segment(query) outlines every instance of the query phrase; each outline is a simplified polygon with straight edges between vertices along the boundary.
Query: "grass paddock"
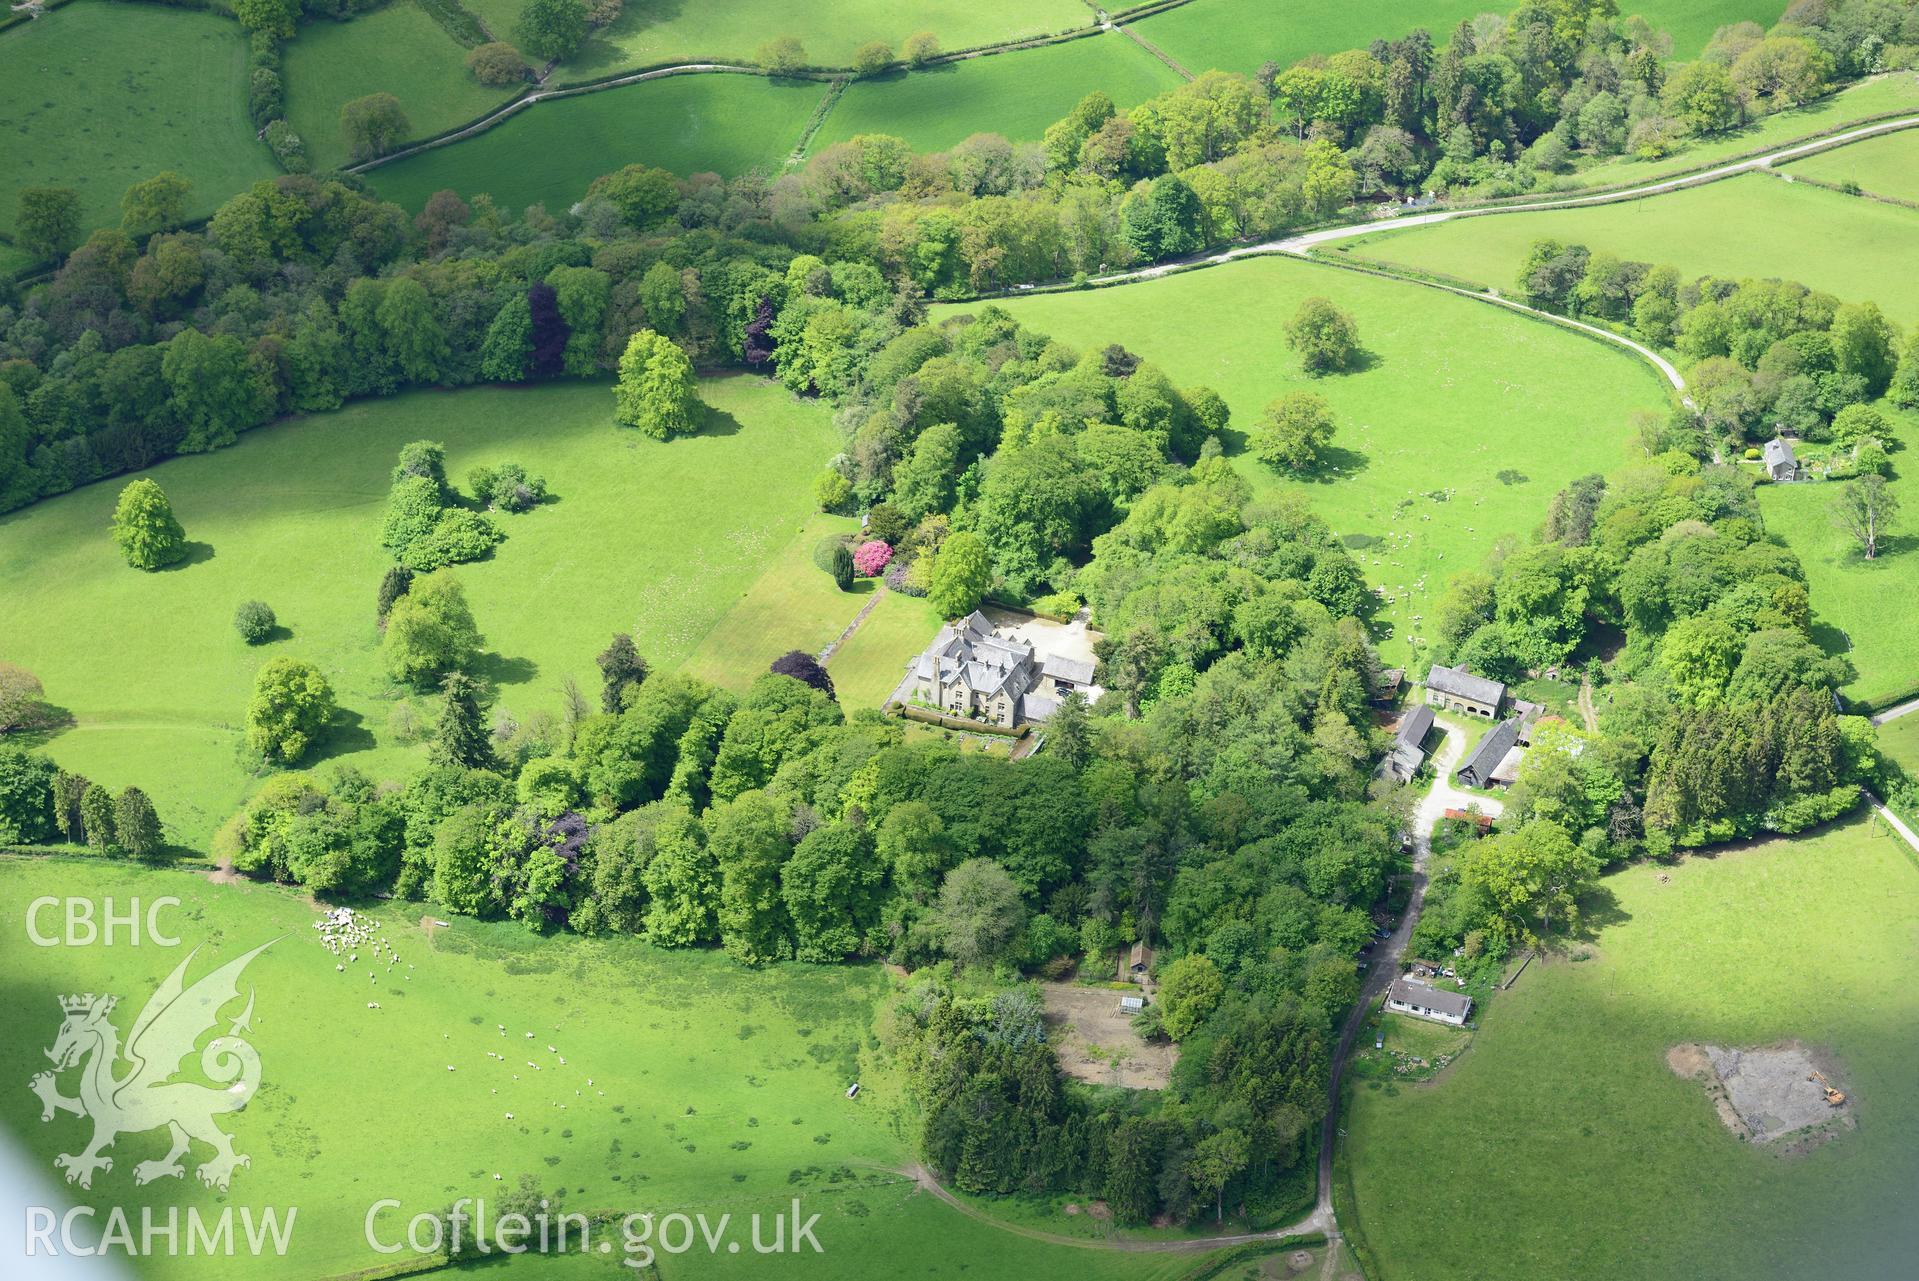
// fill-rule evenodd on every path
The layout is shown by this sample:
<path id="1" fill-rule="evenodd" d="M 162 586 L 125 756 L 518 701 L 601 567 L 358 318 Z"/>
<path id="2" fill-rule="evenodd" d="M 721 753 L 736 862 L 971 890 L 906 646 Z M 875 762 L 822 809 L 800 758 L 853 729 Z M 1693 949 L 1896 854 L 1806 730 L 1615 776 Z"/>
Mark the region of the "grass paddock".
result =
<path id="1" fill-rule="evenodd" d="M 339 759 L 391 778 L 413 769 L 424 748 L 396 740 L 390 724 L 401 694 L 384 674 L 374 614 L 374 593 L 390 558 L 378 541 L 390 470 L 400 445 L 421 437 L 445 442 L 455 484 L 474 466 L 512 460 L 545 477 L 556 500 L 529 513 L 499 517 L 509 537 L 488 560 L 457 568 L 490 651 L 478 669 L 514 714 L 554 708 L 565 677 L 596 698 L 594 657 L 614 631 L 630 631 L 651 663 L 675 668 L 699 650 L 739 597 L 808 525 L 811 478 L 840 439 L 825 408 L 746 376 L 704 380 L 700 391 L 712 411 L 703 434 L 661 445 L 614 426 L 605 382 L 410 394 L 259 429 L 226 451 L 171 460 L 146 472 L 165 488 L 193 546 L 186 564 L 150 575 L 126 567 L 106 532 L 122 480 L 103 482 L 0 519 L 0 580 L 9 583 L 9 607 L 0 614 L 0 652 L 34 672 L 77 723 L 49 743 L 56 760 L 115 788 L 136 783 L 149 791 L 175 839 L 200 845 L 256 784 L 240 762 L 243 715 L 256 668 L 279 654 L 313 661 L 328 675 L 344 712 L 335 733 L 304 762 Z M 266 600 L 291 636 L 257 648 L 244 645 L 230 626 L 234 608 L 248 597 Z M 830 617 L 791 613 L 783 621 L 806 638 L 839 630 L 857 607 L 833 601 Z M 76 632 L 102 638 L 102 644 L 73 645 Z M 411 699 L 429 723 L 433 700 Z M 788 647 L 769 635 L 760 643 L 775 654 Z"/>
<path id="2" fill-rule="evenodd" d="M 812 151 L 868 132 L 901 136 L 917 151 L 943 150 L 978 132 L 995 132 L 1015 141 L 1034 141 L 1094 89 L 1106 93 L 1120 109 L 1181 84 L 1177 74 L 1133 41 L 1111 33 L 1035 49 L 1021 50 L 852 83 L 836 104 L 812 144 Z"/>
<path id="3" fill-rule="evenodd" d="M 755 169 L 776 170 L 794 148 L 826 89 L 821 82 L 734 74 L 679 75 L 535 104 L 481 133 L 368 171 L 367 179 L 381 197 L 417 211 L 436 190 L 453 189 L 466 196 L 489 192 L 501 207 L 516 211 L 537 202 L 559 212 L 582 198 L 593 179 L 634 162 L 680 173 L 716 172 L 729 177 Z"/>
<path id="4" fill-rule="evenodd" d="M 0 130 L 8 138 L 0 148 L 0 228 L 14 229 L 19 189 L 36 186 L 71 186 L 82 195 L 83 229 L 120 224 L 120 196 L 135 182 L 172 168 L 193 182 L 190 214 L 205 215 L 236 190 L 279 172 L 264 144 L 256 141 L 246 113 L 247 43 L 243 30 L 229 18 L 150 5 L 81 0 L 0 33 Z"/>
<path id="5" fill-rule="evenodd" d="M 1907 1274 L 1919 1226 L 1902 1208 L 1919 1170 L 1919 1077 L 1911 1071 L 1910 1048 L 1919 1038 L 1919 996 L 1897 978 L 1907 967 L 1919 904 L 1919 877 L 1910 852 L 1876 820 L 1857 818 L 1814 835 L 1772 840 L 1666 866 L 1638 866 L 1607 878 L 1589 905 L 1591 959 L 1537 964 L 1483 1012 L 1472 1050 L 1431 1086 L 1357 1088 L 1347 1117 L 1345 1150 L 1379 1281 L 1683 1276 L 1704 1281 L 1779 1281 L 1808 1275 L 1887 1280 Z M 1857 1105 L 1858 1128 L 1802 1156 L 1737 1141 L 1718 1120 L 1700 1082 L 1678 1078 L 1665 1064 L 1666 1050 L 1685 1041 L 1757 1048 L 1793 1038 L 1832 1054 Z"/>

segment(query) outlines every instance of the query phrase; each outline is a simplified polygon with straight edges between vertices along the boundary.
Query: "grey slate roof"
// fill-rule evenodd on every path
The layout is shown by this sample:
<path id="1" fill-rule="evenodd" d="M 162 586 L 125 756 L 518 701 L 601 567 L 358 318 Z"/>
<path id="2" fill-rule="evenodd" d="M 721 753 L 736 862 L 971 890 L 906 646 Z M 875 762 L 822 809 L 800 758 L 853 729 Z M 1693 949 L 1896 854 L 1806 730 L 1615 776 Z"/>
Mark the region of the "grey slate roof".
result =
<path id="1" fill-rule="evenodd" d="M 1463 1018 L 1470 1010 L 1472 1002 L 1464 993 L 1434 987 L 1422 981 L 1402 976 L 1394 981 L 1389 991 L 1390 1000 L 1418 1006 L 1451 1016 Z"/>
<path id="2" fill-rule="evenodd" d="M 1396 744 L 1418 748 L 1434 724 L 1434 712 L 1431 706 L 1423 703 L 1414 706 L 1402 717 L 1396 735 Z"/>
<path id="3" fill-rule="evenodd" d="M 1509 719 L 1501 722 L 1485 734 L 1476 747 L 1472 755 L 1456 772 L 1455 777 L 1474 787 L 1484 787 L 1491 779 L 1493 773 L 1505 756 L 1517 743 L 1519 725 L 1517 720 Z"/>
<path id="4" fill-rule="evenodd" d="M 1076 686 L 1092 684 L 1097 666 L 1094 662 L 1070 658 L 1048 653 L 1041 658 L 1041 669 L 1044 674 L 1052 676 L 1057 680 L 1064 680 Z"/>
<path id="5" fill-rule="evenodd" d="M 1790 443 L 1782 439 L 1776 437 L 1764 444 L 1763 451 L 1764 465 L 1769 473 L 1774 473 L 1783 465 L 1796 465 L 1796 459 Z"/>
<path id="6" fill-rule="evenodd" d="M 1430 671 L 1426 682 L 1429 689 L 1496 707 L 1505 694 L 1504 683 L 1475 675 L 1458 668 L 1435 665 Z"/>
<path id="7" fill-rule="evenodd" d="M 1003 692 L 1015 699 L 1031 688 L 1036 674 L 1032 647 L 1016 640 L 994 636 L 990 622 L 978 610 L 959 622 L 945 626 L 916 662 L 917 675 L 946 685 L 962 679 L 968 687 L 989 697 Z"/>

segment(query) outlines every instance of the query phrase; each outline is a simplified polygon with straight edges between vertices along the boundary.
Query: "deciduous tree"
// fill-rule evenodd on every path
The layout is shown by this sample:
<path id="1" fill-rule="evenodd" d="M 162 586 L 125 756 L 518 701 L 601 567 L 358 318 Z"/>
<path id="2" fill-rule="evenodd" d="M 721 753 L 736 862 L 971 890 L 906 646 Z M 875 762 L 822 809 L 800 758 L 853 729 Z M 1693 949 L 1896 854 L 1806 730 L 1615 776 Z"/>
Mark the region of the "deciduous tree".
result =
<path id="1" fill-rule="evenodd" d="M 282 764 L 295 763 L 325 732 L 335 712 L 335 697 L 329 682 L 314 664 L 301 660 L 283 657 L 270 660 L 256 674 L 253 695 L 246 712 L 247 740 L 251 747 L 269 760 Z"/>
<path id="2" fill-rule="evenodd" d="M 160 486 L 150 479 L 142 478 L 128 484 L 120 494 L 113 521 L 113 538 L 132 567 L 150 571 L 178 562 L 186 555 L 185 533 Z"/>
<path id="3" fill-rule="evenodd" d="M 643 434 L 660 441 L 697 431 L 701 409 L 692 367 L 683 350 L 663 335 L 644 329 L 633 334 L 620 361 L 618 382 L 615 387 L 617 421 L 638 428 Z"/>
<path id="4" fill-rule="evenodd" d="M 1881 475 L 1864 475 L 1845 483 L 1831 506 L 1834 523 L 1860 544 L 1865 560 L 1876 559 L 1880 544 L 1899 512 L 1899 499 Z"/>

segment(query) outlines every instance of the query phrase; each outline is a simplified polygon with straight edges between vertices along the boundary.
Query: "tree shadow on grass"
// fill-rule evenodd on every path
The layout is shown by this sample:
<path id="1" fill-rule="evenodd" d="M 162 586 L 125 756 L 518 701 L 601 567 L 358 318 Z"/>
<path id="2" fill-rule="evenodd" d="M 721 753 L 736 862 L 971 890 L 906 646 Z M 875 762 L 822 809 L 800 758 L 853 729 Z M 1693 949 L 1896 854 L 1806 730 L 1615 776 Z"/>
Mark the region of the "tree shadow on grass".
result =
<path id="1" fill-rule="evenodd" d="M 1298 474 L 1301 479 L 1315 483 L 1328 484 L 1352 478 L 1365 470 L 1370 464 L 1370 457 L 1360 451 L 1337 445 L 1330 445 L 1322 451 L 1316 464 L 1309 470 Z"/>
<path id="2" fill-rule="evenodd" d="M 701 427 L 697 435 L 704 437 L 724 437 L 737 435 L 742 429 L 741 424 L 731 413 L 708 407 Z"/>
<path id="3" fill-rule="evenodd" d="M 325 735 L 313 747 L 302 765 L 312 765 L 341 756 L 372 749 L 377 745 L 375 737 L 364 725 L 364 718 L 359 712 L 346 708 L 336 708 Z"/>
<path id="4" fill-rule="evenodd" d="M 471 674 L 495 688 L 506 685 L 525 684 L 538 676 L 538 665 L 528 658 L 511 658 L 489 652 L 480 655 L 473 661 Z"/>
<path id="5" fill-rule="evenodd" d="M 1847 637 L 1838 627 L 1824 621 L 1815 621 L 1811 628 L 1811 639 L 1827 656 L 1836 656 L 1844 654 L 1850 647 Z"/>
<path id="6" fill-rule="evenodd" d="M 162 567 L 156 572 L 176 572 L 212 560 L 216 554 L 212 544 L 189 540 L 184 545 L 184 555 L 178 560 Z"/>
<path id="7" fill-rule="evenodd" d="M 1588 944 L 1596 942 L 1599 935 L 1607 929 L 1630 922 L 1632 918 L 1610 887 L 1600 884 L 1587 889 L 1579 898 L 1580 916 L 1576 929 L 1566 936 L 1568 940 Z"/>
<path id="8" fill-rule="evenodd" d="M 1 735 L 0 742 L 31 748 L 43 748 L 54 738 L 77 725 L 77 719 L 69 709 L 43 700 L 26 720 Z"/>

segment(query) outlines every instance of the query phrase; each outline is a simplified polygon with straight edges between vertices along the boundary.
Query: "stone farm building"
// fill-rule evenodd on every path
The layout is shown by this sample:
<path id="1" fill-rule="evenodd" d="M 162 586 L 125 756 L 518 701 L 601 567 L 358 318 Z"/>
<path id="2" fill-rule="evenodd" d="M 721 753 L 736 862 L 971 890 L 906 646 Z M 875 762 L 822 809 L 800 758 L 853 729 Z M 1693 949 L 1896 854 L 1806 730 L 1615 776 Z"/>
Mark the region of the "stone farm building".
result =
<path id="1" fill-rule="evenodd" d="M 1389 990 L 1386 1004 L 1390 1010 L 1460 1027 L 1464 1024 L 1472 1008 L 1471 998 L 1459 992 L 1437 988 L 1422 980 L 1403 976 L 1394 981 Z"/>
<path id="2" fill-rule="evenodd" d="M 1430 705 L 1420 704 L 1409 708 L 1401 718 L 1396 731 L 1393 748 L 1381 763 L 1379 774 L 1403 783 L 1411 781 L 1425 760 L 1424 741 L 1434 725 L 1434 712 Z"/>
<path id="3" fill-rule="evenodd" d="M 1065 694 L 1085 690 L 1094 683 L 1094 663 L 1037 652 L 1030 643 L 997 633 L 989 619 L 977 610 L 964 619 L 945 625 L 913 665 L 909 694 L 914 702 L 952 716 L 978 718 L 1008 730 L 1028 721 L 1043 721 L 1052 714 Z"/>
<path id="4" fill-rule="evenodd" d="M 1463 667 L 1449 667 L 1436 665 L 1429 672 L 1426 683 L 1428 703 L 1435 707 L 1490 719 L 1497 716 L 1506 694 L 1506 686 L 1501 682 L 1472 674 Z"/>

